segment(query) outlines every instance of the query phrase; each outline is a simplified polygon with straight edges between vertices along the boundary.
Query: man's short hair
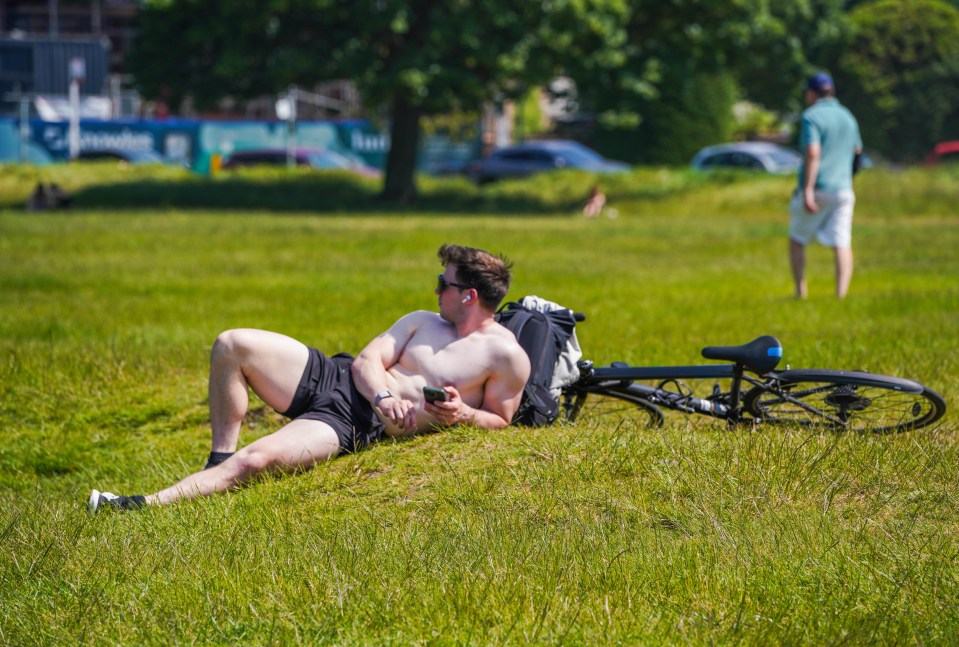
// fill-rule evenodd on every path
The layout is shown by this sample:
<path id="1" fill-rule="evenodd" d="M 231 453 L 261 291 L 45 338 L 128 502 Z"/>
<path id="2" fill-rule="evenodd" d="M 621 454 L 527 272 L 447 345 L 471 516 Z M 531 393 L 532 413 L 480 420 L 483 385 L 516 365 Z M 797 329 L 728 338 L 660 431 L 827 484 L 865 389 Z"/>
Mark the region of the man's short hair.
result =
<path id="1" fill-rule="evenodd" d="M 508 292 L 510 284 L 512 263 L 504 256 L 493 255 L 485 250 L 457 245 L 445 244 L 439 248 L 438 255 L 444 266 L 455 265 L 458 282 L 476 289 L 481 303 L 490 310 L 495 310 Z"/>
<path id="2" fill-rule="evenodd" d="M 806 88 L 814 92 L 820 96 L 833 96 L 834 92 L 834 84 L 830 75 L 825 72 L 819 72 L 811 76 L 807 81 Z"/>

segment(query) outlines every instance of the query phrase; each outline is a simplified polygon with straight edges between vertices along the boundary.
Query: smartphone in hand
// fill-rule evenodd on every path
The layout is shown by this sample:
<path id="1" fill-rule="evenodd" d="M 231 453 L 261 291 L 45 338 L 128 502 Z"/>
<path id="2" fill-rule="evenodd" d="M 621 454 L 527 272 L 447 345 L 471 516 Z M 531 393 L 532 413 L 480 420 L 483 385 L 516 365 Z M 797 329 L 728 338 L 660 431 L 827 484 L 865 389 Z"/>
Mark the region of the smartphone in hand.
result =
<path id="1" fill-rule="evenodd" d="M 434 403 L 438 401 L 442 401 L 444 402 L 448 400 L 448 394 L 442 389 L 428 386 L 424 386 L 423 389 L 424 397 L 427 402 Z"/>

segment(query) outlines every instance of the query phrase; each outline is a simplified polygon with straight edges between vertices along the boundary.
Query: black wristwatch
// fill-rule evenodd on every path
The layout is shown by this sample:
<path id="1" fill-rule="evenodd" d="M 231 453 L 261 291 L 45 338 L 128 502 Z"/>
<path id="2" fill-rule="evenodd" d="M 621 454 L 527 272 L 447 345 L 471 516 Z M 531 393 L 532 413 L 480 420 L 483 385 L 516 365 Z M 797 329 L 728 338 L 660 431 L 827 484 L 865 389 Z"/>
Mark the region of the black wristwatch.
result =
<path id="1" fill-rule="evenodd" d="M 385 390 L 380 392 L 376 393 L 374 401 L 374 405 L 378 407 L 383 399 L 388 398 L 395 397 L 387 390 Z"/>

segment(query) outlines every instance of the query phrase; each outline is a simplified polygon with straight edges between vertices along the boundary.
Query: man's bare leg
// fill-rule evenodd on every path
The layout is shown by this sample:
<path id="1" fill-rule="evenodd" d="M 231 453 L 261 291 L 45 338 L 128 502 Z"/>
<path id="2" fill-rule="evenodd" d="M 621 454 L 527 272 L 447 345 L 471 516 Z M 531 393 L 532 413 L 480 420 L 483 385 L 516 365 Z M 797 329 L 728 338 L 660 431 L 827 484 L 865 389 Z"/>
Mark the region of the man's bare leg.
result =
<path id="1" fill-rule="evenodd" d="M 791 238 L 789 239 L 789 254 L 792 272 L 795 288 L 795 296 L 799 299 L 805 299 L 807 296 L 807 286 L 805 276 L 805 246 Z"/>
<path id="2" fill-rule="evenodd" d="M 327 424 L 319 421 L 300 419 L 293 421 L 273 434 L 261 438 L 242 449 L 221 464 L 190 475 L 170 487 L 146 497 L 146 505 L 165 505 L 181 499 L 188 499 L 222 492 L 237 486 L 262 473 L 281 473 L 310 468 L 335 456 L 339 451 L 339 440 L 334 430 Z"/>
<path id="3" fill-rule="evenodd" d="M 212 350 L 209 383 L 209 403 L 212 433 L 212 452 L 234 452 L 237 446 L 242 420 L 248 409 L 250 388 L 268 405 L 282 413 L 290 407 L 308 359 L 308 347 L 294 339 L 274 332 L 249 329 L 237 329 L 224 332 L 217 337 Z"/>
<path id="4" fill-rule="evenodd" d="M 266 331 L 250 329 L 235 329 L 223 333 L 216 339 L 211 355 L 209 394 L 213 452 L 231 455 L 236 449 L 242 420 L 248 408 L 250 387 L 268 405 L 281 412 L 289 409 L 309 357 L 309 348 L 290 337 Z M 191 475 L 171 488 L 146 498 L 147 503 L 169 502 L 184 497 L 221 491 L 248 479 L 257 464 L 248 458 L 226 470 L 214 470 L 211 466 L 212 479 L 202 478 L 197 474 Z M 283 442 L 276 445 L 267 441 L 253 457 L 262 465 L 282 468 L 286 462 L 292 465 L 291 452 Z M 107 501 L 121 508 L 142 506 L 146 500 L 143 496 L 122 497 L 93 490 L 87 508 L 94 513 Z M 310 443 L 304 454 L 301 444 L 299 452 L 309 464 L 337 453 L 328 449 L 329 437 L 323 432 L 321 440 L 306 440 Z M 325 427 L 329 434 L 335 435 L 331 428 Z M 212 452 L 209 465 L 214 464 Z"/>
<path id="5" fill-rule="evenodd" d="M 851 247 L 834 247 L 835 261 L 836 287 L 836 296 L 841 299 L 847 294 L 853 272 L 853 253 Z"/>

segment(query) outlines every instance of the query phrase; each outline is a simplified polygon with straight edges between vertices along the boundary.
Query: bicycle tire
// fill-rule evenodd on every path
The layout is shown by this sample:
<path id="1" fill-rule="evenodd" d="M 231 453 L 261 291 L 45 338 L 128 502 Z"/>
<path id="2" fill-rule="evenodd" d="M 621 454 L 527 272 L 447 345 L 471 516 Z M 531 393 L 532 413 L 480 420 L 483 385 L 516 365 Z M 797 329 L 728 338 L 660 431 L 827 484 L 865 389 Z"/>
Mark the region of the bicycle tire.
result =
<path id="1" fill-rule="evenodd" d="M 634 385 L 628 386 L 606 387 L 602 386 L 589 388 L 579 409 L 573 416 L 566 414 L 565 418 L 572 422 L 595 420 L 602 420 L 612 422 L 617 425 L 632 424 L 645 428 L 661 427 L 666 420 L 660 408 L 646 400 Z"/>
<path id="2" fill-rule="evenodd" d="M 939 420 L 945 412 L 945 402 L 938 393 L 916 382 L 888 376 L 859 372 L 819 370 L 802 370 L 779 374 L 773 384 L 753 387 L 744 395 L 743 406 L 752 416 L 764 422 L 823 426 L 859 432 L 894 433 L 922 428 Z"/>

